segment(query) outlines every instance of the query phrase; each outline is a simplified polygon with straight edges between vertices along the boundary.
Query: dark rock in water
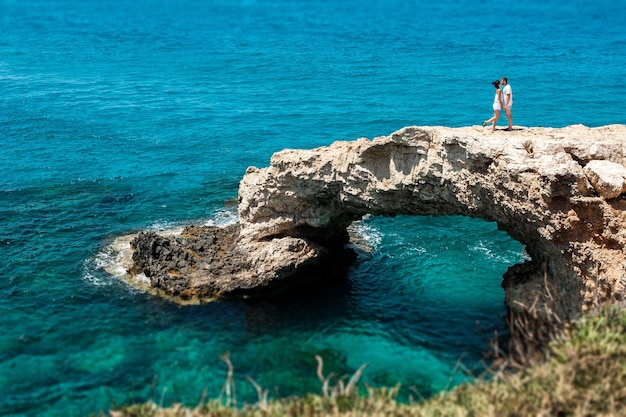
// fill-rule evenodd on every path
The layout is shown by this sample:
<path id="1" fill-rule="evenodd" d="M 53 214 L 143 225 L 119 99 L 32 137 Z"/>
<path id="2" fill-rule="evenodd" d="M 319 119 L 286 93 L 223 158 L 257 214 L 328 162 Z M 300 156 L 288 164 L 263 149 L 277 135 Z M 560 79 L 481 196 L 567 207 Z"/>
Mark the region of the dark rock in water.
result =
<path id="1" fill-rule="evenodd" d="M 133 264 L 129 271 L 130 275 L 144 274 L 149 278 L 152 287 L 162 290 L 167 294 L 185 299 L 193 297 L 206 298 L 213 297 L 219 287 L 210 285 L 194 286 L 192 282 L 194 275 L 201 271 L 209 274 L 233 272 L 233 268 L 228 262 L 226 257 L 221 255 L 226 254 L 239 234 L 239 228 L 237 224 L 226 228 L 191 226 L 186 227 L 180 236 L 163 236 L 153 232 L 141 232 L 131 243 Z"/>
<path id="2" fill-rule="evenodd" d="M 196 300 L 200 301 L 218 298 L 243 298 L 276 295 L 304 284 L 339 278 L 345 276 L 346 268 L 355 260 L 356 255 L 353 250 L 341 247 L 329 249 L 319 246 L 316 256 L 305 257 L 289 264 L 268 262 L 262 272 L 255 268 L 257 259 L 250 258 L 249 254 L 236 245 L 239 234 L 239 225 L 235 224 L 224 228 L 212 226 L 187 226 L 180 235 L 165 236 L 152 232 L 140 232 L 131 243 L 133 265 L 127 270 L 132 277 L 142 273 L 150 280 L 151 287 L 158 290 L 163 294 L 183 301 Z M 299 244 L 295 238 L 290 252 L 296 254 L 309 245 Z M 270 248 L 275 244 L 270 241 L 264 243 Z"/>

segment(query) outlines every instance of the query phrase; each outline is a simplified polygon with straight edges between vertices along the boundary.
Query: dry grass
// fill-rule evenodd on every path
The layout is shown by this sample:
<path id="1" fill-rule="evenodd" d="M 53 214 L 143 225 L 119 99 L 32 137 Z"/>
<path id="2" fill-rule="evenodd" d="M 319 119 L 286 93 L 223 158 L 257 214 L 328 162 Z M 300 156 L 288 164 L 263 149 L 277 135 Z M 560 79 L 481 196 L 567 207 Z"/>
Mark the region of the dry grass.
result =
<path id="1" fill-rule="evenodd" d="M 356 388 L 363 366 L 346 382 L 342 379 L 332 385 L 330 376 L 324 376 L 322 359 L 318 358 L 318 374 L 322 387 L 320 394 L 307 394 L 297 397 L 268 400 L 266 391 L 250 379 L 259 396 L 258 403 L 236 407 L 233 399 L 235 382 L 232 378 L 231 363 L 222 398 L 203 403 L 194 408 L 186 408 L 178 404 L 164 409 L 152 403 L 130 406 L 110 412 L 110 417 L 124 417 L 271 416 L 486 416 L 626 416 L 626 310 L 611 306 L 586 316 L 564 328 L 557 340 L 550 343 L 543 360 L 526 369 L 514 373 L 508 368 L 500 367 L 494 370 L 490 380 L 482 379 L 470 384 L 461 385 L 451 391 L 419 403 L 403 404 L 396 401 L 398 389 L 379 389 L 365 387 L 366 395 L 359 395 Z"/>
<path id="2" fill-rule="evenodd" d="M 483 381 L 458 387 L 450 393 L 443 394 L 421 405 L 424 415 L 493 416 L 613 416 L 626 415 L 626 310 L 612 307 L 584 317 L 565 329 L 565 337 L 551 343 L 547 352 L 547 359 L 521 372 L 513 374 L 500 373 L 492 382 Z M 442 414 L 436 410 L 446 410 Z"/>

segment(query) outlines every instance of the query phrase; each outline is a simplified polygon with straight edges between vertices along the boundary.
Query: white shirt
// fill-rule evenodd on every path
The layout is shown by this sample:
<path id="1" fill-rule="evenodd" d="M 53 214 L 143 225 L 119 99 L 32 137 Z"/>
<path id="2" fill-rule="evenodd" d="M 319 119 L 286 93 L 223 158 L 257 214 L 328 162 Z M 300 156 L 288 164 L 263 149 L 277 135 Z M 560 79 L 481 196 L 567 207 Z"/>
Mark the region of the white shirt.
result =
<path id="1" fill-rule="evenodd" d="M 513 103 L 513 99 L 512 90 L 511 86 L 508 84 L 504 86 L 503 93 L 502 101 L 503 103 L 503 107 L 506 107 L 507 103 L 508 96 L 510 96 L 509 107 L 512 107 Z"/>

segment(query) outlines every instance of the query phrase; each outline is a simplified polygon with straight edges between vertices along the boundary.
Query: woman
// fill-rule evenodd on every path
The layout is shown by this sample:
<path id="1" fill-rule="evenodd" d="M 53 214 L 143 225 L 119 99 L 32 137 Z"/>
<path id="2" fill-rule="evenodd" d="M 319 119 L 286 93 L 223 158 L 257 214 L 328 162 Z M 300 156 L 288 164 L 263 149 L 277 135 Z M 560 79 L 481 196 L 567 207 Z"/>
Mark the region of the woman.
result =
<path id="1" fill-rule="evenodd" d="M 497 122 L 500 116 L 500 112 L 502 108 L 501 92 L 500 88 L 501 80 L 497 80 L 492 83 L 496 90 L 493 104 L 494 116 L 488 120 L 484 121 L 483 126 L 484 127 L 489 123 L 493 122 L 492 131 L 495 131 Z"/>

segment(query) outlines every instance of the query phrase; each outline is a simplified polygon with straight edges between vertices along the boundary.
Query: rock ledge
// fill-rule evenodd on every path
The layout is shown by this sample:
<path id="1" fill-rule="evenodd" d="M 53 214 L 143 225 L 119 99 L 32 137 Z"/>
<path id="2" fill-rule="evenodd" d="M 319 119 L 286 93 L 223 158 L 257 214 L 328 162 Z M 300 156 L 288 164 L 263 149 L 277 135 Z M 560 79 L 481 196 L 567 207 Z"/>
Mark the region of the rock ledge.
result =
<path id="1" fill-rule="evenodd" d="M 513 132 L 497 131 L 492 133 L 481 128 L 407 127 L 384 137 L 336 142 L 329 146 L 311 150 L 284 150 L 273 155 L 270 166 L 262 169 L 249 167 L 239 187 L 239 224 L 225 229 L 190 227 L 179 236 L 165 237 L 147 233 L 140 233 L 134 241 L 133 265 L 128 269 L 131 275 L 146 274 L 152 286 L 181 299 L 210 299 L 214 297 L 250 297 L 276 294 L 313 280 L 340 277 L 355 256 L 348 247 L 348 225 L 366 215 L 465 215 L 495 222 L 512 237 L 525 245 L 530 259 L 525 264 L 512 266 L 505 275 L 503 284 L 509 306 L 541 304 L 549 298 L 558 297 L 561 314 L 575 314 L 599 302 L 623 299 L 626 289 L 626 201 L 622 195 L 626 190 L 625 146 L 626 125 L 613 125 L 593 128 L 577 125 L 564 128 L 516 128 Z"/>

